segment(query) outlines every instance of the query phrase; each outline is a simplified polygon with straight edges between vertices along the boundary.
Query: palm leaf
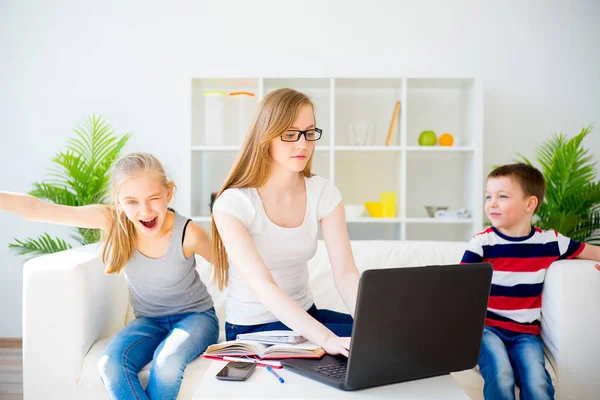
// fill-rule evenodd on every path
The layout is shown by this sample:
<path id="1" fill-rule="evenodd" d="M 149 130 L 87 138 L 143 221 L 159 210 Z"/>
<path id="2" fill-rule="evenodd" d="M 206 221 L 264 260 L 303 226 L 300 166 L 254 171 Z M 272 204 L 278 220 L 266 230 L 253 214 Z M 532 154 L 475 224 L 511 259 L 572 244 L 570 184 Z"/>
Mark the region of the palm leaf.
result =
<path id="1" fill-rule="evenodd" d="M 65 242 L 63 239 L 50 237 L 46 232 L 36 239 L 28 238 L 23 241 L 15 238 L 15 243 L 10 243 L 8 248 L 16 249 L 18 255 L 26 255 L 28 260 L 37 256 L 45 254 L 53 253 L 65 250 L 70 249 L 71 245 Z"/>
<path id="2" fill-rule="evenodd" d="M 91 166 L 95 167 L 96 163 L 104 158 L 106 152 L 110 150 L 116 140 L 117 140 L 111 127 L 105 121 L 95 116 L 88 118 L 87 123 L 76 128 L 77 138 L 71 139 L 68 144 L 67 148 L 81 155 L 90 161 Z"/>
<path id="3" fill-rule="evenodd" d="M 46 183 L 40 183 L 34 182 L 35 189 L 29 192 L 30 195 L 43 199 L 48 200 L 56 204 L 60 204 L 64 205 L 75 206 L 79 205 L 76 195 L 71 192 L 65 187 L 61 187 Z"/>
<path id="4" fill-rule="evenodd" d="M 600 244 L 600 211 L 595 211 L 590 215 L 588 220 L 582 222 L 574 228 L 571 232 L 569 237 L 575 240 L 582 241 L 592 244 Z"/>
<path id="5" fill-rule="evenodd" d="M 50 174 L 54 179 L 50 182 L 57 184 L 64 185 L 81 197 L 86 193 L 88 182 L 92 180 L 93 170 L 91 173 L 85 161 L 81 155 L 77 155 L 71 152 L 61 152 L 53 159 L 54 165 L 50 170 Z"/>
<path id="6" fill-rule="evenodd" d="M 581 129 L 580 133 L 571 138 L 561 133 L 553 136 L 540 144 L 536 150 L 536 159 L 546 180 L 546 192 L 545 201 L 541 204 L 537 214 L 538 218 L 537 225 L 544 229 L 555 229 L 563 234 L 576 240 L 597 242 L 600 238 L 600 223 L 598 207 L 600 203 L 600 184 L 596 176 L 594 159 L 582 145 L 585 138 L 592 130 L 592 126 Z M 517 154 L 522 161 L 532 165 L 523 155 Z"/>
<path id="7" fill-rule="evenodd" d="M 533 165 L 530 160 L 525 157 L 525 156 L 520 153 L 517 153 L 518 157 L 519 157 L 516 161 L 525 163 L 525 164 L 529 165 Z"/>

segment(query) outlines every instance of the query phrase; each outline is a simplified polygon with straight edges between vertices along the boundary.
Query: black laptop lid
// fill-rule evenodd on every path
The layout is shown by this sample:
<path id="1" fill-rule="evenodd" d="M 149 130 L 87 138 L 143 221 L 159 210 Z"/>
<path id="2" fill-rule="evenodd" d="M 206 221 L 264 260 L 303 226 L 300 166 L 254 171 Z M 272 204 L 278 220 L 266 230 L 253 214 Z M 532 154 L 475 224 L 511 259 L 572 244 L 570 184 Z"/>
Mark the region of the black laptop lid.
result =
<path id="1" fill-rule="evenodd" d="M 345 387 L 349 390 L 440 375 L 472 368 L 477 364 L 490 289 L 493 267 L 488 263 L 366 270 L 361 276 Z"/>

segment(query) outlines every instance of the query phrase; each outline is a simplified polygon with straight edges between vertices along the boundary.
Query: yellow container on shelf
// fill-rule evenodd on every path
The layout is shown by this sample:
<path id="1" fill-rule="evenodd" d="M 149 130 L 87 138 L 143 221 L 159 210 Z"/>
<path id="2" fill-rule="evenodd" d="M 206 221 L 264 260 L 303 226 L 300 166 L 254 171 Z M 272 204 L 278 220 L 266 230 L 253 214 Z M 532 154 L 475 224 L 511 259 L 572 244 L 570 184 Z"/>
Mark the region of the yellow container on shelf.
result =
<path id="1" fill-rule="evenodd" d="M 396 192 L 382 192 L 380 195 L 381 199 L 382 213 L 382 217 L 387 218 L 394 218 L 396 213 L 395 214 L 396 202 Z"/>
<path id="2" fill-rule="evenodd" d="M 383 217 L 383 210 L 382 203 L 380 202 L 366 202 L 364 203 L 370 216 L 374 218 L 379 218 Z"/>

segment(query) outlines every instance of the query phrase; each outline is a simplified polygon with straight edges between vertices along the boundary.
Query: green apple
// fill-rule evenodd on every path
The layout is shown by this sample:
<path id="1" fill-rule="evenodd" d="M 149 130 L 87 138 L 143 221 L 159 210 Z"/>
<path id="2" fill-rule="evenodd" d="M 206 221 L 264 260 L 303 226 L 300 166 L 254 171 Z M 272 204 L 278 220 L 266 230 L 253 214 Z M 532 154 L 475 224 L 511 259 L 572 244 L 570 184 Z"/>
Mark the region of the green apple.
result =
<path id="1" fill-rule="evenodd" d="M 437 138 L 435 132 L 431 130 L 424 130 L 426 131 L 422 131 L 419 137 L 418 142 L 420 146 L 432 146 L 436 145 L 437 141 Z"/>

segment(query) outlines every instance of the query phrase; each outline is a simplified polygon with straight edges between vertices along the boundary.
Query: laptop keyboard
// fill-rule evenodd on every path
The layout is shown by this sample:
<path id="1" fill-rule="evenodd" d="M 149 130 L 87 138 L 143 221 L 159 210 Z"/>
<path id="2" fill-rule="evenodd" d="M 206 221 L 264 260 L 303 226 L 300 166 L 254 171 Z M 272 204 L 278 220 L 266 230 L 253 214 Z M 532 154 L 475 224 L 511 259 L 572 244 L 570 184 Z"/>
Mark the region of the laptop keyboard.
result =
<path id="1" fill-rule="evenodd" d="M 330 378 L 337 379 L 344 379 L 346 375 L 347 367 L 347 363 L 341 362 L 342 363 L 317 366 L 310 369 L 317 373 Z"/>

